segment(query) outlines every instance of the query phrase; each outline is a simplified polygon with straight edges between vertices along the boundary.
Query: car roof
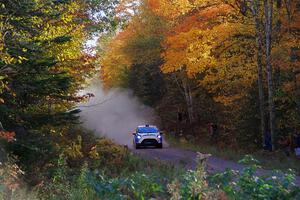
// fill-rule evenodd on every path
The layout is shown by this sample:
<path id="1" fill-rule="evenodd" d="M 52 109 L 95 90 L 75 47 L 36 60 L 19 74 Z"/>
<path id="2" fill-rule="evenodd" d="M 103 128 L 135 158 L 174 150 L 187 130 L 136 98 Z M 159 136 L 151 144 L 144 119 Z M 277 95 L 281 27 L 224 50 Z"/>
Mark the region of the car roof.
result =
<path id="1" fill-rule="evenodd" d="M 142 128 L 146 127 L 157 128 L 156 126 L 152 125 L 139 125 L 138 128 Z"/>

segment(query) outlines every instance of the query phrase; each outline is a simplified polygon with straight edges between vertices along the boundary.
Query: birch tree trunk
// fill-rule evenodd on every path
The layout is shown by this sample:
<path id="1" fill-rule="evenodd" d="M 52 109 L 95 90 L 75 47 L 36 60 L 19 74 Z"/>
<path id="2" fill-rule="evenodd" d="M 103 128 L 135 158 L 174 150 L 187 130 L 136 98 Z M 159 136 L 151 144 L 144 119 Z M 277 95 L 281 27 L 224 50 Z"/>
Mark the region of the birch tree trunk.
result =
<path id="1" fill-rule="evenodd" d="M 265 136 L 265 120 L 264 103 L 264 99 L 263 80 L 262 57 L 263 55 L 262 48 L 261 21 L 259 17 L 259 12 L 260 6 L 258 0 L 252 0 L 251 3 L 251 9 L 254 20 L 256 32 L 256 38 L 257 58 L 257 72 L 258 78 L 257 83 L 258 81 L 259 100 L 260 118 L 260 132 L 262 139 L 262 146 L 264 146 Z"/>
<path id="2" fill-rule="evenodd" d="M 271 137 L 272 149 L 274 152 L 275 148 L 275 119 L 274 107 L 273 90 L 273 72 L 271 60 L 272 44 L 272 33 L 273 13 L 273 0 L 264 0 L 264 4 L 265 24 L 265 31 L 266 51 L 266 60 L 267 72 L 268 92 L 268 100 L 269 108 L 268 106 L 269 116 L 269 125 Z"/>
<path id="3" fill-rule="evenodd" d="M 183 85 L 185 100 L 186 101 L 188 114 L 189 122 L 192 123 L 194 122 L 194 116 L 193 101 L 192 92 L 190 87 L 190 83 L 189 85 L 188 80 L 184 79 L 182 81 Z"/>
<path id="4" fill-rule="evenodd" d="M 182 71 L 179 72 L 179 81 L 175 74 L 174 78 L 180 91 L 183 96 L 187 107 L 188 119 L 190 123 L 193 123 L 195 119 L 194 114 L 194 109 L 192 91 L 189 82 L 188 78 L 186 76 L 186 72 L 182 70 Z"/>

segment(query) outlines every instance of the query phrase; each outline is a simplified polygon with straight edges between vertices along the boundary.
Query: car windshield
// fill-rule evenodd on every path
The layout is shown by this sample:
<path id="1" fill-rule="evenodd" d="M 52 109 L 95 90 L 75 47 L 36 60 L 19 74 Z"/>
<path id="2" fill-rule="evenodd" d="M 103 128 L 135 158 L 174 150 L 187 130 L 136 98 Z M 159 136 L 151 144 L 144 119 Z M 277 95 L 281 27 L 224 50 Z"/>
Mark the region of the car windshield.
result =
<path id="1" fill-rule="evenodd" d="M 139 127 L 137 131 L 139 133 L 157 133 L 158 131 L 158 129 L 154 127 Z"/>

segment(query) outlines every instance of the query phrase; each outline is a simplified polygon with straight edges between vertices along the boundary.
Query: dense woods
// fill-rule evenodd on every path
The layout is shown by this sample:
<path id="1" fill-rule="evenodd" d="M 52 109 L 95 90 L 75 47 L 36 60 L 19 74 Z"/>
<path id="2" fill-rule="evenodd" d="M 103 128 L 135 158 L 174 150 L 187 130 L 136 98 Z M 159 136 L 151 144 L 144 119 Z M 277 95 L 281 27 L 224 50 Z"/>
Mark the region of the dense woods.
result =
<path id="1" fill-rule="evenodd" d="M 97 141 L 91 133 L 86 133 L 80 128 L 77 114 L 79 110 L 75 108 L 76 103 L 87 99 L 89 95 L 79 96 L 77 92 L 82 89 L 87 78 L 93 75 L 96 71 L 95 58 L 85 47 L 86 40 L 90 38 L 97 32 L 108 31 L 113 28 L 113 7 L 116 2 L 98 1 L 40 0 L 24 0 L 18 1 L 6 0 L 0 2 L 0 120 L 1 124 L 0 143 L 0 160 L 1 168 L 0 172 L 1 192 L 3 182 L 13 189 L 19 184 L 18 177 L 24 171 L 24 179 L 29 186 L 38 184 L 46 177 L 50 177 L 60 155 L 69 160 L 73 159 L 73 165 L 76 166 L 76 159 L 88 158 L 97 153 Z M 1 163 L 8 162 L 7 168 Z M 104 15 L 99 15 L 100 10 Z"/>
<path id="2" fill-rule="evenodd" d="M 295 1 L 268 0 L 264 1 L 255 0 L 247 1 L 232 0 L 226 1 L 221 0 L 205 1 L 150 0 L 142 1 L 140 5 L 132 6 L 129 1 L 123 1 L 121 8 L 131 5 L 129 15 L 130 21 L 121 28 L 114 36 L 106 49 L 101 54 L 102 71 L 101 75 L 106 87 L 129 87 L 147 104 L 156 108 L 166 128 L 172 130 L 178 122 L 178 115 L 182 115 L 184 122 L 180 122 L 180 129 L 184 129 L 184 134 L 190 134 L 202 138 L 208 137 L 206 129 L 208 123 L 218 124 L 222 141 L 220 145 L 226 146 L 252 148 L 262 148 L 267 134 L 271 134 L 272 150 L 277 149 L 279 137 L 290 138 L 299 128 L 299 47 L 299 2 Z M 124 10 L 119 9 L 119 14 L 123 15 Z"/>

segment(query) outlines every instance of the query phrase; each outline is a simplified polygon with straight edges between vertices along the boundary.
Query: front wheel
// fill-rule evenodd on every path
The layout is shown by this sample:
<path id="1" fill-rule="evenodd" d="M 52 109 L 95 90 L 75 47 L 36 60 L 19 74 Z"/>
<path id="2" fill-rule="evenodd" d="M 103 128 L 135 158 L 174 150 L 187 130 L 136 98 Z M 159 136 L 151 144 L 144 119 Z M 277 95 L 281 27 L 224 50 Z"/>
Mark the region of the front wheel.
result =
<path id="1" fill-rule="evenodd" d="M 160 143 L 159 144 L 158 143 L 156 147 L 161 149 L 162 147 L 163 149 L 163 145 L 164 144 Z"/>

